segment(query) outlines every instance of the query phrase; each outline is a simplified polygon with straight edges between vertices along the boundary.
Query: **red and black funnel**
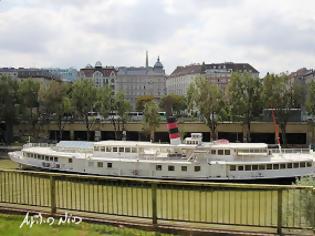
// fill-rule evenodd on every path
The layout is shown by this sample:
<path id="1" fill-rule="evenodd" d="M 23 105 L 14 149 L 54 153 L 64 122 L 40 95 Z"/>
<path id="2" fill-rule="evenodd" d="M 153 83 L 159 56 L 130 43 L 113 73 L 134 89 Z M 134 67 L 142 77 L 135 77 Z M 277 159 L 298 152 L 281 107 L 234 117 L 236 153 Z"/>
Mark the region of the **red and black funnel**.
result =
<path id="1" fill-rule="evenodd" d="M 181 143 L 179 131 L 177 125 L 176 118 L 173 116 L 168 116 L 167 119 L 167 128 L 169 132 L 169 135 L 170 143 L 174 145 L 179 145 Z"/>

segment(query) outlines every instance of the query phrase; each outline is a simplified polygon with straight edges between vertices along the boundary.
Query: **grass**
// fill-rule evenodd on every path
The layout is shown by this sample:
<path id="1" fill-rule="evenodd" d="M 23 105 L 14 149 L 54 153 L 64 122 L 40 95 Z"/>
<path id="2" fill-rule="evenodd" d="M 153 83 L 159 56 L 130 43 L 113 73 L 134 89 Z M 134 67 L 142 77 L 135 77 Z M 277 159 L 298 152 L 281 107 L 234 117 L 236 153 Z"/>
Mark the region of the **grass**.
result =
<path id="1" fill-rule="evenodd" d="M 99 224 L 84 223 L 84 222 L 77 225 L 72 224 L 66 225 L 53 225 L 51 226 L 47 224 L 34 224 L 31 228 L 28 226 L 19 227 L 23 220 L 25 216 L 15 215 L 8 215 L 0 214 L 0 236 L 41 236 L 45 235 L 48 236 L 52 235 L 57 236 L 88 236 L 111 235 L 113 236 L 118 235 L 138 236 L 153 235 L 167 235 L 153 232 L 149 232 L 141 230 L 133 229 L 125 227 L 117 227 Z"/>

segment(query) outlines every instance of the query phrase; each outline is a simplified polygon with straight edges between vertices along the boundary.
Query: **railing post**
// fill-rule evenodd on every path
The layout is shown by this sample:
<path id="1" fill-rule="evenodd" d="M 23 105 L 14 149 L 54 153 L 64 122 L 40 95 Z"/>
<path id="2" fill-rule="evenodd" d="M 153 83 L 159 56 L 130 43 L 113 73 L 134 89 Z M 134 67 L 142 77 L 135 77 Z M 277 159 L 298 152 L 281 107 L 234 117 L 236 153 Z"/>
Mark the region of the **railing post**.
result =
<path id="1" fill-rule="evenodd" d="M 55 179 L 53 175 L 51 175 L 50 178 L 50 195 L 51 203 L 50 201 L 51 205 L 51 213 L 53 216 L 56 212 L 56 194 Z"/>
<path id="2" fill-rule="evenodd" d="M 152 199 L 152 223 L 155 227 L 157 224 L 157 185 L 156 183 L 152 183 L 151 185 Z"/>
<path id="3" fill-rule="evenodd" d="M 313 216 L 312 223 L 312 229 L 314 233 L 315 231 L 315 188 L 313 188 L 312 191 L 312 218 Z"/>
<path id="4" fill-rule="evenodd" d="M 282 189 L 278 189 L 277 194 L 278 192 L 277 197 L 277 203 L 278 201 L 277 208 L 277 233 L 278 235 L 282 235 L 282 218 L 283 214 L 282 209 Z"/>

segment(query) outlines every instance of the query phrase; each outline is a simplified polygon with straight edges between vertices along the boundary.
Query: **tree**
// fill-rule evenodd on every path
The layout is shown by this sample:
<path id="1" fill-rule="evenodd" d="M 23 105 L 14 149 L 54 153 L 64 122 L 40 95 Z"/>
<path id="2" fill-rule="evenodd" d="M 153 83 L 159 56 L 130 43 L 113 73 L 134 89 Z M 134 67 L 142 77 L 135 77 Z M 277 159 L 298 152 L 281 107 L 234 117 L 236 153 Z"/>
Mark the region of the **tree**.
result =
<path id="1" fill-rule="evenodd" d="M 21 104 L 21 108 L 23 119 L 27 121 L 30 125 L 32 129 L 31 131 L 33 139 L 38 137 L 38 133 L 36 129 L 36 125 L 38 124 L 40 118 L 39 101 L 39 95 L 38 97 L 40 87 L 40 83 L 31 79 L 25 79 L 20 82 L 18 91 L 19 97 L 19 103 Z"/>
<path id="2" fill-rule="evenodd" d="M 39 101 L 43 111 L 47 115 L 49 119 L 52 117 L 57 121 L 59 133 L 59 140 L 62 140 L 62 135 L 66 119 L 64 115 L 71 113 L 72 111 L 71 101 L 69 95 L 68 96 L 69 88 L 65 84 L 56 81 L 52 81 L 46 86 L 41 86 L 39 93 Z"/>
<path id="3" fill-rule="evenodd" d="M 246 139 L 249 143 L 251 140 L 250 134 L 251 126 L 251 122 L 255 117 L 261 113 L 262 107 L 262 95 L 261 97 L 262 89 L 262 85 L 258 77 L 254 77 L 248 73 L 232 73 L 232 75 L 227 89 L 229 104 L 231 107 L 231 111 L 232 115 L 236 116 L 241 119 L 243 123 L 247 125 L 247 130 L 248 130 Z"/>
<path id="4" fill-rule="evenodd" d="M 82 79 L 75 81 L 72 88 L 71 97 L 71 102 L 73 107 L 79 116 L 81 118 L 84 120 L 87 132 L 87 140 L 91 140 L 90 139 L 91 126 L 93 126 L 94 122 L 89 120 L 89 115 L 88 113 L 94 109 L 96 107 L 97 103 L 97 89 L 93 83 L 89 80 L 85 79 Z"/>
<path id="5" fill-rule="evenodd" d="M 125 98 L 123 93 L 121 92 L 117 92 L 111 101 L 111 121 L 113 125 L 115 134 L 115 139 L 121 139 L 122 137 L 122 131 L 125 131 L 125 125 L 127 121 L 128 117 L 127 113 L 130 111 L 131 107 L 130 103 Z M 116 112 L 116 116 L 114 115 Z"/>
<path id="6" fill-rule="evenodd" d="M 290 88 L 288 84 L 288 76 L 284 74 L 278 75 L 268 73 L 264 79 L 263 88 L 264 103 L 264 107 L 269 108 L 274 110 L 277 123 L 279 124 L 281 132 L 282 142 L 285 146 L 287 144 L 286 137 L 286 128 L 291 108 L 292 108 L 291 103 Z"/>
<path id="7" fill-rule="evenodd" d="M 168 115 L 173 115 L 171 114 L 176 113 L 178 116 L 181 110 L 182 111 L 186 109 L 186 104 L 185 97 L 174 94 L 168 94 L 170 95 L 163 96 L 160 101 L 160 103 L 159 105 L 161 109 L 165 110 Z"/>
<path id="8" fill-rule="evenodd" d="M 146 103 L 150 102 L 154 100 L 154 96 L 148 95 L 144 95 L 142 96 L 138 96 L 136 99 L 136 110 L 139 111 L 143 111 Z"/>
<path id="9" fill-rule="evenodd" d="M 108 86 L 103 86 L 105 87 L 100 88 L 97 95 L 97 108 L 100 113 L 103 117 L 108 117 L 110 110 L 111 112 L 112 106 L 111 108 L 111 103 L 114 98 L 113 97 L 112 89 Z"/>
<path id="10" fill-rule="evenodd" d="M 314 116 L 315 114 L 315 82 L 313 81 L 311 81 L 308 86 L 307 93 L 307 95 L 305 105 L 306 109 L 308 113 Z"/>
<path id="11" fill-rule="evenodd" d="M 18 85 L 16 81 L 7 76 L 0 76 L 0 120 L 4 122 L 5 127 L 3 131 L 1 128 L 1 134 L 2 138 L 5 143 L 10 143 L 13 139 L 13 127 L 18 121 L 18 89 Z"/>
<path id="12" fill-rule="evenodd" d="M 215 85 L 210 83 L 205 77 L 200 76 L 195 79 L 193 83 L 191 83 L 188 89 L 187 94 L 188 108 L 192 110 L 197 109 L 205 121 L 207 126 L 210 128 L 211 134 L 211 140 L 215 140 L 217 138 L 216 135 L 217 120 L 220 119 L 221 112 L 224 106 L 223 102 L 223 98 L 221 90 Z"/>
<path id="13" fill-rule="evenodd" d="M 159 112 L 159 108 L 157 104 L 155 102 L 151 101 L 151 102 L 146 103 L 144 109 L 144 130 L 149 133 L 150 133 L 150 139 L 153 143 L 154 141 L 154 135 L 157 127 L 158 129 L 160 122 L 160 117 L 158 113 Z"/>

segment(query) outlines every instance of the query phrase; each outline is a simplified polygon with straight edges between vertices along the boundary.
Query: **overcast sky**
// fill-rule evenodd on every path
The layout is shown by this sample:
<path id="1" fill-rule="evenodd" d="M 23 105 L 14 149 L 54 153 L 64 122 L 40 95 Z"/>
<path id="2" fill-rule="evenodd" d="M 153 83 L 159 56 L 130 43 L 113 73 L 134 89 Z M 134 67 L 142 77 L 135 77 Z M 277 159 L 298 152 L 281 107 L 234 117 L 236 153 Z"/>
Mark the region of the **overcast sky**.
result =
<path id="1" fill-rule="evenodd" d="M 17 67 L 68 67 L 72 66 L 79 69 L 89 63 L 93 65 L 99 60 L 105 65 L 124 66 L 141 66 L 145 64 L 145 50 L 149 50 L 149 63 L 153 65 L 159 55 L 167 73 L 171 73 L 177 65 L 184 65 L 203 62 L 210 63 L 231 61 L 236 62 L 249 62 L 264 75 L 268 71 L 276 73 L 295 70 L 302 67 L 315 68 L 315 0 L 154 0 L 11 0 L 0 0 L 0 67 L 12 66 Z"/>

